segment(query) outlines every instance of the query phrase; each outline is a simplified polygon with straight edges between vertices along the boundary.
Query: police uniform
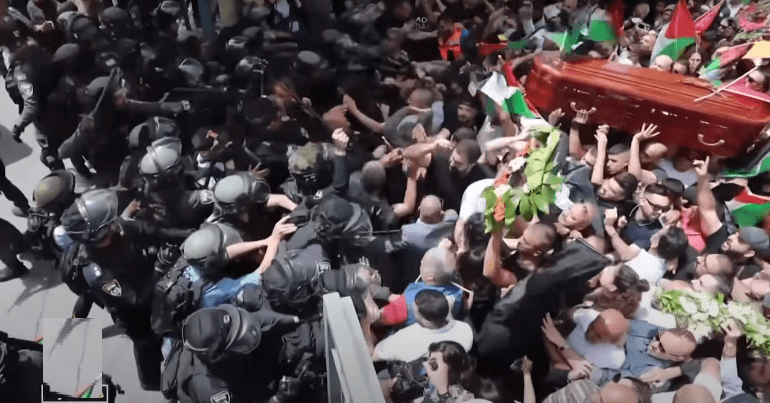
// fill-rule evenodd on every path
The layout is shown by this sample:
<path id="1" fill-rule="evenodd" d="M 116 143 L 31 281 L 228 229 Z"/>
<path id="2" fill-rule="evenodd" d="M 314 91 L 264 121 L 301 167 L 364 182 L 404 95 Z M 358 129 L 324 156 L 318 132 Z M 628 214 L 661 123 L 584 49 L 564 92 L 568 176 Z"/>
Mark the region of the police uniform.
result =
<path id="1" fill-rule="evenodd" d="M 43 364 L 42 345 L 32 342 L 7 338 L 7 334 L 2 333 L 0 340 L 0 395 L 6 402 L 32 402 L 39 401 L 41 391 L 40 386 L 43 382 Z"/>
<path id="2" fill-rule="evenodd" d="M 159 390 L 160 381 L 161 341 L 153 331 L 150 324 L 152 292 L 154 281 L 154 269 L 151 259 L 145 258 L 141 245 L 147 241 L 140 229 L 130 223 L 119 223 L 120 237 L 116 244 L 100 249 L 88 247 L 88 253 L 91 263 L 83 268 L 83 276 L 91 294 L 104 305 L 118 327 L 124 330 L 133 342 L 138 375 L 143 388 L 147 390 Z"/>
<path id="3" fill-rule="evenodd" d="M 6 171 L 4 162 L 0 158 L 0 192 L 18 208 L 25 214 L 29 208 L 29 204 L 28 200 L 22 191 L 17 188 L 6 176 Z"/>

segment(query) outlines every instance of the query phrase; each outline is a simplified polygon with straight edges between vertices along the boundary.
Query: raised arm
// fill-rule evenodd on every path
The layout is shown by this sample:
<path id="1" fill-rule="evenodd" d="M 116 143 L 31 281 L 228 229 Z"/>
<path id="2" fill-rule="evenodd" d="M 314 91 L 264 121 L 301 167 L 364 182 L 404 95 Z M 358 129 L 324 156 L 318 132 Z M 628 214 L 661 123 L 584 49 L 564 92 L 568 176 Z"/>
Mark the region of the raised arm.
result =
<path id="1" fill-rule="evenodd" d="M 594 137 L 597 139 L 597 158 L 593 169 L 591 181 L 595 186 L 601 186 L 604 180 L 604 172 L 606 160 L 607 139 L 608 125 L 600 125 Z"/>
<path id="2" fill-rule="evenodd" d="M 640 252 L 640 248 L 634 244 L 629 245 L 620 237 L 616 228 L 615 227 L 615 223 L 617 222 L 618 216 L 617 208 L 605 210 L 605 229 L 607 234 L 611 241 L 613 248 L 618 254 L 620 259 L 624 262 L 626 262 L 636 257 Z"/>
<path id="3" fill-rule="evenodd" d="M 374 133 L 383 133 L 384 124 L 376 121 L 365 114 L 358 109 L 355 100 L 346 93 L 343 97 L 343 104 L 352 115 L 369 130 Z"/>
<path id="4" fill-rule="evenodd" d="M 705 161 L 694 161 L 694 168 L 698 177 L 696 197 L 700 219 L 701 230 L 704 235 L 708 237 L 718 231 L 723 225 L 716 211 L 716 200 L 710 187 L 708 169 L 710 157 L 707 157 Z"/>
<path id="5" fill-rule="evenodd" d="M 483 275 L 491 281 L 495 286 L 503 288 L 517 284 L 517 279 L 514 274 L 502 268 L 501 248 L 503 241 L 503 229 L 501 225 L 497 230 L 493 231 L 485 253 Z"/>
<path id="6" fill-rule="evenodd" d="M 649 184 L 657 182 L 657 179 L 653 173 L 642 168 L 640 158 L 640 146 L 641 142 L 652 138 L 660 134 L 657 130 L 657 126 L 653 124 L 646 126 L 643 124 L 641 131 L 635 134 L 633 137 L 630 148 L 630 156 L 628 168 L 628 171 L 632 174 L 642 183 Z"/>

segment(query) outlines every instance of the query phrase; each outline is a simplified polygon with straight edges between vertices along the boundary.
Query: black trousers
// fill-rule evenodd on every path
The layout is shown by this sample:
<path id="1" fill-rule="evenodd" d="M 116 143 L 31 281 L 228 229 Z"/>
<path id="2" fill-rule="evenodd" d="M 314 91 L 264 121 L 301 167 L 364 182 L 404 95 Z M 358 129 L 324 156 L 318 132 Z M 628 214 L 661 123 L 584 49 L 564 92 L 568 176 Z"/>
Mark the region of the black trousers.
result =
<path id="1" fill-rule="evenodd" d="M 16 256 L 21 253 L 26 249 L 25 247 L 26 241 L 23 235 L 14 225 L 0 218 L 0 261 L 11 270 L 26 270 L 26 268 L 22 262 Z"/>
<path id="2" fill-rule="evenodd" d="M 148 306 L 138 308 L 124 308 L 116 310 L 110 309 L 114 323 L 127 334 L 132 341 L 138 376 L 142 387 L 146 390 L 160 390 L 162 354 L 161 350 L 162 340 L 152 329 L 150 320 L 151 310 Z"/>
<path id="3" fill-rule="evenodd" d="M 28 200 L 20 189 L 18 189 L 7 177 L 4 163 L 0 158 L 0 192 L 17 207 L 25 211 L 29 208 L 29 204 Z"/>

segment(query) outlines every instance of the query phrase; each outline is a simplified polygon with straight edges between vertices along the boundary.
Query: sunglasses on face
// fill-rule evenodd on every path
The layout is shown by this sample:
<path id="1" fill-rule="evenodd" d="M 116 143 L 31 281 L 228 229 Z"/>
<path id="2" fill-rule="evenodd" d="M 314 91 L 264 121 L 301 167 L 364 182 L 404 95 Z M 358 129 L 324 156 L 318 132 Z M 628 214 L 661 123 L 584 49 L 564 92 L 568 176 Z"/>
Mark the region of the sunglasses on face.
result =
<path id="1" fill-rule="evenodd" d="M 659 212 L 664 213 L 670 210 L 672 206 L 663 206 L 652 203 L 646 196 L 643 196 L 643 198 L 653 209 L 655 211 Z"/>

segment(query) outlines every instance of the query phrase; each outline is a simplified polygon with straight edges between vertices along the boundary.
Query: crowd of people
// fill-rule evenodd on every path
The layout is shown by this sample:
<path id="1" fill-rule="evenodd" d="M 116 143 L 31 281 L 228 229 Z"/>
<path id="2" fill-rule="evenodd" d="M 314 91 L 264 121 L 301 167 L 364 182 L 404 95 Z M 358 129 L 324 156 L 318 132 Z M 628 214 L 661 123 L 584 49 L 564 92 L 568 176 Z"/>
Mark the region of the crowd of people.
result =
<path id="1" fill-rule="evenodd" d="M 327 381 L 324 348 L 322 296 L 333 291 L 352 300 L 386 402 L 658 402 L 770 402 L 770 360 L 745 337 L 746 324 L 735 321 L 705 335 L 689 329 L 685 320 L 663 309 L 657 297 L 666 290 L 683 290 L 745 303 L 770 318 L 770 223 L 765 214 L 737 217 L 728 205 L 741 192 L 770 197 L 770 173 L 743 179 L 722 178 L 723 159 L 674 145 L 654 120 L 630 134 L 591 121 L 591 111 L 580 111 L 570 120 L 561 110 L 546 111 L 547 119 L 514 115 L 478 90 L 489 76 L 508 71 L 513 85 L 524 84 L 535 57 L 560 57 L 552 34 L 590 23 L 592 14 L 611 6 L 601 1 L 408 0 L 305 2 L 282 0 L 235 4 L 241 15 L 218 22 L 214 40 L 203 35 L 196 5 L 172 0 L 120 1 L 114 6 L 94 0 L 2 0 L 0 27 L 6 88 L 20 115 L 11 132 L 18 143 L 34 132 L 49 172 L 27 196 L 3 174 L 0 189 L 29 224 L 22 231 L 0 218 L 2 282 L 25 276 L 29 270 L 16 256 L 29 251 L 51 261 L 77 299 L 72 317 L 87 318 L 94 305 L 107 311 L 133 344 L 140 386 L 171 401 L 195 403 L 326 401 Z M 627 2 L 622 35 L 616 43 L 580 41 L 571 58 L 596 58 L 729 83 L 755 66 L 740 58 L 706 71 L 702 68 L 748 37 L 736 39 L 744 0 L 727 0 L 715 22 L 681 58 L 651 57 L 656 39 L 674 11 L 673 3 Z M 560 129 L 552 172 L 566 179 L 554 200 L 530 220 L 518 216 L 507 226 L 490 217 L 486 189 L 506 183 L 516 189 L 528 183 L 521 157 L 544 145 L 534 133 L 542 124 Z M 0 345 L 0 401 L 37 402 L 39 390 L 14 387 L 36 379 L 34 345 L 8 339 Z M 747 77 L 750 88 L 767 94 L 770 78 L 763 67 Z M 718 4 L 692 0 L 687 4 L 694 19 Z"/>

